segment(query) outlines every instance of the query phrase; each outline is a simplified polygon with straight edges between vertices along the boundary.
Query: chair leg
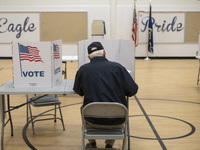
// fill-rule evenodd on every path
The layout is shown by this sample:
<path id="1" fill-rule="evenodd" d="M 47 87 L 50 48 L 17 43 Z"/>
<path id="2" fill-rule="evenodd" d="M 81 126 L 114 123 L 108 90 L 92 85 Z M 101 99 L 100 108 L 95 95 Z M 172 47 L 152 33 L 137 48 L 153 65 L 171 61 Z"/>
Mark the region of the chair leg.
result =
<path id="1" fill-rule="evenodd" d="M 124 150 L 127 150 L 127 136 L 125 139 Z"/>
<path id="2" fill-rule="evenodd" d="M 85 145 L 84 132 L 84 128 L 82 126 L 82 141 L 81 150 L 84 150 L 85 149 Z"/>
<path id="3" fill-rule="evenodd" d="M 200 68 L 199 68 L 197 80 L 197 86 L 199 82 L 199 76 Z"/>
<path id="4" fill-rule="evenodd" d="M 199 80 L 200 68 L 200 59 L 199 61 L 199 68 L 197 80 L 197 86 L 199 82 Z"/>
<path id="5" fill-rule="evenodd" d="M 32 114 L 30 103 L 28 103 L 29 101 L 29 97 L 30 96 L 26 95 L 27 103 L 27 113 L 26 111 L 27 115 L 26 113 L 27 117 L 27 125 L 28 127 L 29 115 L 30 112 L 30 118 L 32 126 L 32 131 L 34 135 L 35 133 L 34 126 Z"/>
<path id="6" fill-rule="evenodd" d="M 55 105 L 55 109 L 54 116 L 54 122 L 56 122 L 56 109 L 57 111 L 56 106 L 58 105 Z M 55 98 L 58 98 L 58 95 L 56 93 Z M 59 107 L 59 109 L 60 109 L 60 108 Z"/>
<path id="7" fill-rule="evenodd" d="M 29 108 L 30 116 L 32 126 L 32 130 L 33 134 L 35 134 L 34 125 L 32 114 L 32 112 L 30 104 L 27 104 Z"/>
<path id="8" fill-rule="evenodd" d="M 124 132 L 125 135 L 123 141 L 122 150 L 127 150 L 127 126 L 125 126 L 125 134 Z"/>
<path id="9" fill-rule="evenodd" d="M 129 117 L 126 119 L 128 119 L 127 122 L 127 129 L 128 143 L 128 150 L 130 150 L 130 130 L 129 121 Z M 129 108 L 129 97 L 127 95 L 127 102 Z M 129 110 L 128 112 L 128 117 L 129 115 Z"/>
<path id="10" fill-rule="evenodd" d="M 63 126 L 63 130 L 65 130 L 65 128 L 63 118 L 60 106 L 60 103 L 58 106 L 59 108 L 61 120 Z"/>
<path id="11" fill-rule="evenodd" d="M 54 115 L 54 122 L 56 122 L 56 106 L 55 104 L 55 108 L 54 112 L 55 110 Z"/>
<path id="12" fill-rule="evenodd" d="M 10 111 L 10 98 L 8 94 L 7 97 L 7 102 L 8 112 L 9 118 L 11 129 L 11 136 L 13 136 L 13 125 Z"/>
<path id="13" fill-rule="evenodd" d="M 129 117 L 128 119 L 127 126 L 127 130 L 128 142 L 128 150 L 130 150 L 130 130 L 129 121 Z"/>
<path id="14" fill-rule="evenodd" d="M 29 119 L 28 120 L 29 116 L 28 111 L 29 111 L 28 107 L 29 107 L 27 102 L 26 109 L 26 114 L 27 126 L 28 128 L 28 121 Z M 28 100 L 27 101 L 28 103 Z"/>

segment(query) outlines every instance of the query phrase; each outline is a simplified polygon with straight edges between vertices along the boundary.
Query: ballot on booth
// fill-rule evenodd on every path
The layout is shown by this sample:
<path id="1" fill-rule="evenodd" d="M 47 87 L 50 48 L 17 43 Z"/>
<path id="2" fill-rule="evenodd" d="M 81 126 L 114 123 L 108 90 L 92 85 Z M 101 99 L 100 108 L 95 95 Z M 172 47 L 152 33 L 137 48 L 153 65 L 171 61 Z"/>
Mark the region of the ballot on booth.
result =
<path id="1" fill-rule="evenodd" d="M 14 42 L 13 45 L 13 86 L 16 87 L 20 88 L 20 87 L 24 88 L 39 87 L 51 87 L 61 82 L 62 78 L 62 40 L 56 40 L 58 41 L 46 42 Z"/>

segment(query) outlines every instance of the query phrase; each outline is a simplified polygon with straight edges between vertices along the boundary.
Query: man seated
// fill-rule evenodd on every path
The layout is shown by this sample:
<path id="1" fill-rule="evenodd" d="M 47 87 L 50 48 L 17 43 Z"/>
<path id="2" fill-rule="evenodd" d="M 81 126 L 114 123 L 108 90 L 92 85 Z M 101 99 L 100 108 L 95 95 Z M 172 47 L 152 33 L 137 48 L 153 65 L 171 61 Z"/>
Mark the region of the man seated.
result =
<path id="1" fill-rule="evenodd" d="M 83 107 L 90 103 L 95 102 L 115 102 L 123 104 L 127 107 L 127 103 L 126 96 L 132 96 L 136 94 L 138 90 L 138 85 L 134 81 L 128 72 L 125 67 L 116 62 L 112 62 L 106 59 L 106 53 L 103 46 L 100 42 L 92 42 L 88 47 L 88 57 L 90 60 L 90 62 L 81 66 L 79 70 L 77 71 L 75 79 L 74 86 L 73 90 L 81 96 L 84 96 Z M 104 119 L 86 118 L 88 126 L 99 126 L 104 127 L 104 125 L 118 125 L 122 124 L 125 120 L 115 119 Z M 95 139 L 88 141 L 90 142 L 86 144 L 86 148 L 97 148 Z M 115 140 L 105 140 L 106 148 L 112 148 L 114 144 Z"/>

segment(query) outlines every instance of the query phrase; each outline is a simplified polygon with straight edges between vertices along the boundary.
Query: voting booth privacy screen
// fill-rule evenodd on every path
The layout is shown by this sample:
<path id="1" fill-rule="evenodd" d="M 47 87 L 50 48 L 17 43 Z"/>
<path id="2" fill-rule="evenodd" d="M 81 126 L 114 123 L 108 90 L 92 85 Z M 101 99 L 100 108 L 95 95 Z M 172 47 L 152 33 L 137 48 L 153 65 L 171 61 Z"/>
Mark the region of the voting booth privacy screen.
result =
<path id="1" fill-rule="evenodd" d="M 52 70 L 51 68 L 52 72 L 52 84 L 53 86 L 61 82 L 62 82 L 62 40 L 55 40 L 57 41 L 53 41 L 52 44 Z"/>
<path id="2" fill-rule="evenodd" d="M 19 87 L 25 88 L 25 87 L 29 88 L 34 87 L 32 88 L 39 87 L 51 87 L 61 82 L 62 78 L 62 43 L 61 39 L 56 41 L 48 42 L 14 42 L 13 45 L 13 86 L 16 87 L 21 88 Z"/>
<path id="3" fill-rule="evenodd" d="M 106 58 L 111 61 L 117 62 L 124 66 L 130 73 L 133 79 L 135 78 L 135 62 L 134 43 L 133 41 L 125 40 L 109 40 L 100 39 L 96 40 L 83 40 L 78 42 L 78 53 L 79 63 L 79 67 L 83 65 L 84 64 L 89 62 L 88 55 L 87 47 L 93 42 L 97 42 L 95 41 L 101 42 L 106 52 Z"/>

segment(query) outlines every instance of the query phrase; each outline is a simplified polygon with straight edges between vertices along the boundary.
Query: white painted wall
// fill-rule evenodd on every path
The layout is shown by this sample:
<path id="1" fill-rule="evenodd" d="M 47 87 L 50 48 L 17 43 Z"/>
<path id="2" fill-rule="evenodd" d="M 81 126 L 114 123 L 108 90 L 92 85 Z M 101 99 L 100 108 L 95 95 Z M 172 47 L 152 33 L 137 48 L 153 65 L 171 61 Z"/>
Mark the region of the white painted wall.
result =
<path id="1" fill-rule="evenodd" d="M 95 20 L 104 20 L 106 23 L 106 28 L 107 34 L 103 37 L 106 39 L 110 39 L 110 6 L 108 5 L 100 5 L 96 6 L 90 5 L 84 6 L 86 5 L 80 6 L 75 5 L 71 6 L 66 6 L 68 5 L 62 6 L 45 6 L 41 5 L 35 6 L 25 6 L 27 7 L 16 5 L 18 6 L 1 6 L 0 8 L 2 11 L 3 12 L 34 12 L 38 13 L 43 12 L 88 12 L 88 38 L 90 39 L 92 38 L 91 33 L 91 29 L 92 21 Z M 63 55 L 68 55 L 70 54 L 77 55 L 77 43 L 63 43 Z M 12 56 L 12 51 L 11 49 L 7 49 L 11 47 L 10 44 L 3 43 L 5 44 L 0 44 L 0 57 L 8 57 Z"/>
<path id="2" fill-rule="evenodd" d="M 1 0 L 0 3 L 0 5 L 15 5 L 13 6 L 20 5 L 108 5 L 110 4 L 110 0 L 55 0 L 34 0 L 35 1 L 31 0 Z M 199 5 L 199 1 L 197 0 L 151 0 L 152 1 L 152 5 L 179 5 L 177 6 L 184 5 Z M 115 0 L 118 6 L 119 5 L 133 5 L 134 1 L 135 0 Z M 149 0 L 136 0 L 138 5 L 148 5 L 149 1 Z"/>
<path id="3" fill-rule="evenodd" d="M 38 12 L 36 13 L 45 12 L 82 12 L 80 11 L 88 12 L 88 39 L 92 39 L 91 32 L 91 25 L 93 20 L 101 19 L 105 21 L 106 25 L 106 34 L 103 39 L 120 39 L 131 40 L 131 33 L 133 13 L 133 0 L 55 0 L 33 0 L 35 1 L 29 0 L 0 0 L 0 12 Z M 178 43 L 168 44 L 154 44 L 154 57 L 163 57 L 167 56 L 174 57 L 191 57 L 195 56 L 198 47 L 198 43 L 184 43 L 182 44 Z M 158 11 L 171 12 L 200 12 L 200 1 L 196 0 L 152 0 L 152 11 L 154 12 Z M 77 43 L 63 43 L 63 55 L 77 55 Z M 8 57 L 12 56 L 11 48 L 11 44 L 0 44 L 0 57 Z M 136 11 L 149 11 L 149 0 L 137 0 L 137 4 Z M 139 44 L 135 52 L 135 56 L 143 57 L 146 56 L 147 48 L 147 44 Z"/>
<path id="4" fill-rule="evenodd" d="M 181 43 L 183 44 L 178 43 L 160 44 L 154 43 L 154 54 L 148 54 L 149 56 L 156 57 L 194 57 L 196 54 L 197 49 L 198 51 L 198 44 L 197 42 L 195 43 Z M 132 16 L 134 15 L 126 15 L 128 14 L 133 14 L 133 6 L 127 5 L 119 5 L 121 6 L 117 6 L 117 10 L 116 35 L 116 39 L 126 39 L 131 40 L 131 33 L 130 31 L 132 27 Z M 199 5 L 190 5 L 192 6 L 184 5 L 179 5 L 181 6 L 173 5 L 165 5 L 167 6 L 161 5 L 153 5 L 152 3 L 152 11 L 157 12 L 200 12 L 200 2 L 199 0 Z M 147 56 L 147 44 L 143 43 L 139 43 L 138 48 L 137 46 L 135 52 L 135 56 L 139 57 L 143 57 Z M 136 9 L 138 11 L 136 12 L 142 11 L 146 12 L 150 10 L 148 5 L 138 5 Z"/>

